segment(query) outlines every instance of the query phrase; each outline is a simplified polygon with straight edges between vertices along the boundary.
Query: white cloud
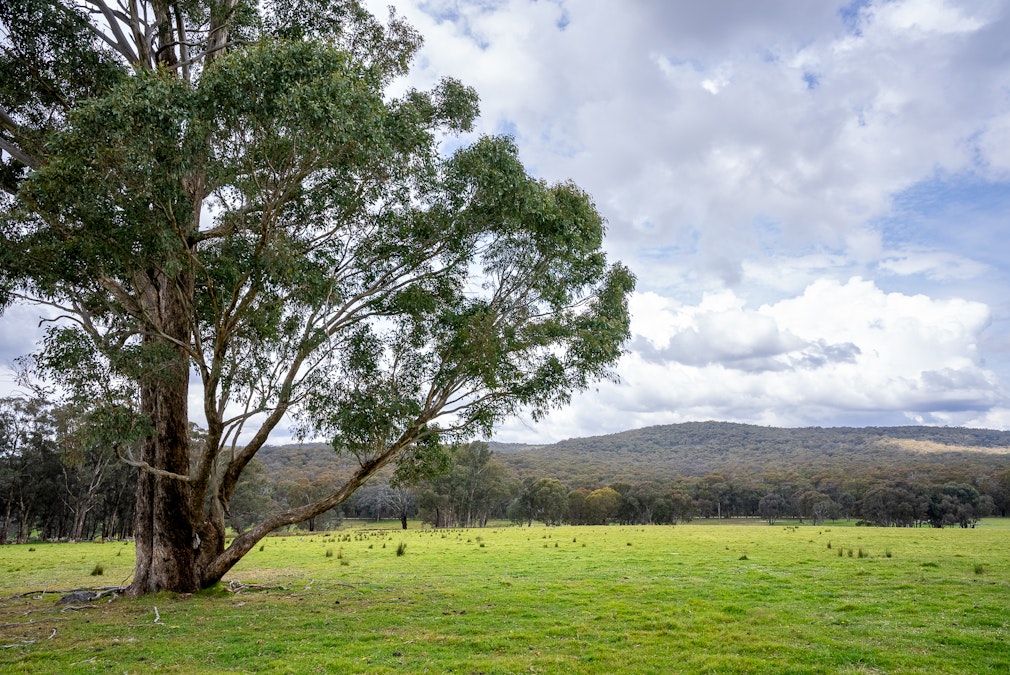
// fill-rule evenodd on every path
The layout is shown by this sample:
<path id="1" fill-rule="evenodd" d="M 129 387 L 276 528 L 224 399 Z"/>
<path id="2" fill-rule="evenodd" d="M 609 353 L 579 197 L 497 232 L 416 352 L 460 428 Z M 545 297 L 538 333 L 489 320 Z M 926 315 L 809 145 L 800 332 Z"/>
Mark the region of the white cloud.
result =
<path id="1" fill-rule="evenodd" d="M 881 260 L 879 264 L 880 269 L 898 275 L 904 276 L 921 274 L 938 281 L 975 279 L 990 271 L 990 267 L 982 263 L 953 254 L 933 251 L 935 252 L 911 252 L 900 254 Z"/>
<path id="2" fill-rule="evenodd" d="M 989 309 L 980 303 L 884 292 L 873 283 L 856 277 L 844 283 L 828 280 L 814 282 L 798 295 L 752 309 L 731 292 L 707 297 L 696 306 L 682 306 L 651 293 L 636 294 L 633 300 L 635 347 L 620 365 L 622 383 L 604 385 L 581 397 L 574 408 L 556 413 L 535 429 L 512 425 L 502 428 L 502 438 L 529 440 L 586 435 L 650 424 L 709 419 L 790 426 L 928 421 L 932 423 L 980 418 L 1002 420 L 974 412 L 995 407 L 1003 394 L 998 379 L 979 362 L 978 339 L 989 323 Z"/>

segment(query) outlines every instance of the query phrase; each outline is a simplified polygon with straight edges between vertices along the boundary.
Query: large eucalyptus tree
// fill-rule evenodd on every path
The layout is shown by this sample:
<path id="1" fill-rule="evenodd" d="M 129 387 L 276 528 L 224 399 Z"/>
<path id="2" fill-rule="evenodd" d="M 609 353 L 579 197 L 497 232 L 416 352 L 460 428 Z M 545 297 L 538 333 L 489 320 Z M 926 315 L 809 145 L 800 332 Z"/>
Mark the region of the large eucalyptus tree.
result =
<path id="1" fill-rule="evenodd" d="M 137 567 L 129 592 L 190 591 L 214 584 L 270 530 L 314 517 L 340 503 L 381 467 L 393 462 L 401 473 L 421 472 L 442 462 L 441 444 L 489 433 L 496 421 L 524 410 L 535 418 L 610 372 L 628 334 L 627 298 L 634 281 L 626 267 L 608 264 L 601 250 L 604 223 L 587 195 L 571 183 L 548 185 L 527 175 L 509 138 L 482 138 L 446 157 L 439 153 L 442 135 L 469 130 L 478 110 L 476 93 L 454 80 L 392 98 L 389 83 L 405 74 L 421 38 L 395 16 L 384 25 L 350 0 L 6 0 L 0 4 L 0 307 L 34 302 L 59 315 L 34 360 L 39 371 L 59 380 L 63 393 L 92 402 L 94 422 L 124 439 L 140 435 L 139 452 L 119 448 L 122 460 L 138 468 L 136 525 Z M 285 416 L 358 460 L 356 471 L 311 504 L 272 514 L 225 546 L 228 505 L 243 470 Z M 205 437 L 193 442 L 188 409 L 191 394 L 201 398 Z"/>

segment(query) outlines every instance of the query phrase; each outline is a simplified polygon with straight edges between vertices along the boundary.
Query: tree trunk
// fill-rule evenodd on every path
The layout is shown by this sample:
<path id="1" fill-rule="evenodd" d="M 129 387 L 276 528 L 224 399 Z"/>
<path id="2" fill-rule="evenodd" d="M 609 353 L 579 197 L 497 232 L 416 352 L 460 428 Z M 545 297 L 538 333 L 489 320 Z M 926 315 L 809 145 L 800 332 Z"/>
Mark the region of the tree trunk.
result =
<path id="1" fill-rule="evenodd" d="M 152 432 L 143 445 L 143 460 L 149 467 L 176 475 L 163 475 L 141 468 L 138 473 L 135 513 L 136 563 L 134 580 L 126 592 L 131 596 L 168 591 L 184 593 L 193 592 L 200 588 L 196 554 L 201 542 L 196 530 L 196 515 L 191 510 L 189 484 L 177 476 L 188 476 L 190 471 L 188 424 L 188 391 L 189 357 L 179 344 L 189 344 L 189 326 L 185 310 L 184 296 L 192 297 L 192 284 L 180 279 L 170 279 L 162 273 L 153 273 L 151 277 L 153 291 L 145 300 L 155 305 L 162 330 L 177 341 L 169 356 L 160 364 L 159 372 L 142 386 L 141 405 L 153 424 Z M 162 337 L 149 332 L 143 339 L 147 345 L 165 347 Z"/>
<path id="2" fill-rule="evenodd" d="M 6 544 L 11 516 L 12 506 L 14 498 L 14 485 L 12 481 L 9 491 L 2 527 L 0 527 L 0 545 Z"/>

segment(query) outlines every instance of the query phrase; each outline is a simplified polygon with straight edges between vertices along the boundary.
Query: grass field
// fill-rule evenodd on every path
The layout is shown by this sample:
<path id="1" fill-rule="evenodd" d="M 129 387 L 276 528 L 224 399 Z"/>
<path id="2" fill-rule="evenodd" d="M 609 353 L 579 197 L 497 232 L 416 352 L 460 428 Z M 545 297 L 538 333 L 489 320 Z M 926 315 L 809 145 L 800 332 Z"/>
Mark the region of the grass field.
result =
<path id="1" fill-rule="evenodd" d="M 163 595 L 135 600 L 104 598 L 73 610 L 55 605 L 58 595 L 23 592 L 121 584 L 133 567 L 132 544 L 38 544 L 0 547 L 0 672 L 69 672 L 496 673 L 1010 673 L 1010 523 L 993 520 L 973 529 L 888 529 L 823 526 L 693 524 L 670 527 L 506 527 L 471 530 L 346 529 L 331 533 L 269 538 L 225 578 L 235 585 L 187 597 Z"/>

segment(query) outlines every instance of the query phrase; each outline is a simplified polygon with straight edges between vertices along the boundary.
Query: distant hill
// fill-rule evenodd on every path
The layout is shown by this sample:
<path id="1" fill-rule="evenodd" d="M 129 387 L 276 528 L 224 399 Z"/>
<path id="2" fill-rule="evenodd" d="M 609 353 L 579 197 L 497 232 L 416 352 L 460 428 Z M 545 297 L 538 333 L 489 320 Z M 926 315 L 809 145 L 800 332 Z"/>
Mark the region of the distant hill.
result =
<path id="1" fill-rule="evenodd" d="M 650 427 L 601 436 L 571 439 L 552 444 L 538 445 L 491 442 L 489 446 L 519 477 L 555 477 L 571 487 L 604 485 L 618 481 L 636 482 L 720 473 L 732 476 L 795 475 L 857 475 L 879 478 L 927 477 L 933 473 L 949 476 L 955 470 L 969 483 L 976 476 L 1010 468 L 1010 432 L 979 429 L 913 426 L 897 427 L 779 428 L 720 422 L 694 422 Z M 351 472 L 354 459 L 335 456 L 328 443 L 299 445 L 264 447 L 257 457 L 273 475 L 315 475 L 327 471 Z"/>
<path id="2" fill-rule="evenodd" d="M 936 467 L 961 467 L 966 474 L 974 468 L 1010 468 L 1010 432 L 979 429 L 936 427 L 801 428 L 792 429 L 719 422 L 698 422 L 648 427 L 604 436 L 571 439 L 549 445 L 529 446 L 501 454 L 502 461 L 521 475 L 555 477 L 570 485 L 590 485 L 723 473 L 742 476 L 792 472 L 804 475 L 857 471 L 861 474 L 882 477 L 927 472 Z"/>

